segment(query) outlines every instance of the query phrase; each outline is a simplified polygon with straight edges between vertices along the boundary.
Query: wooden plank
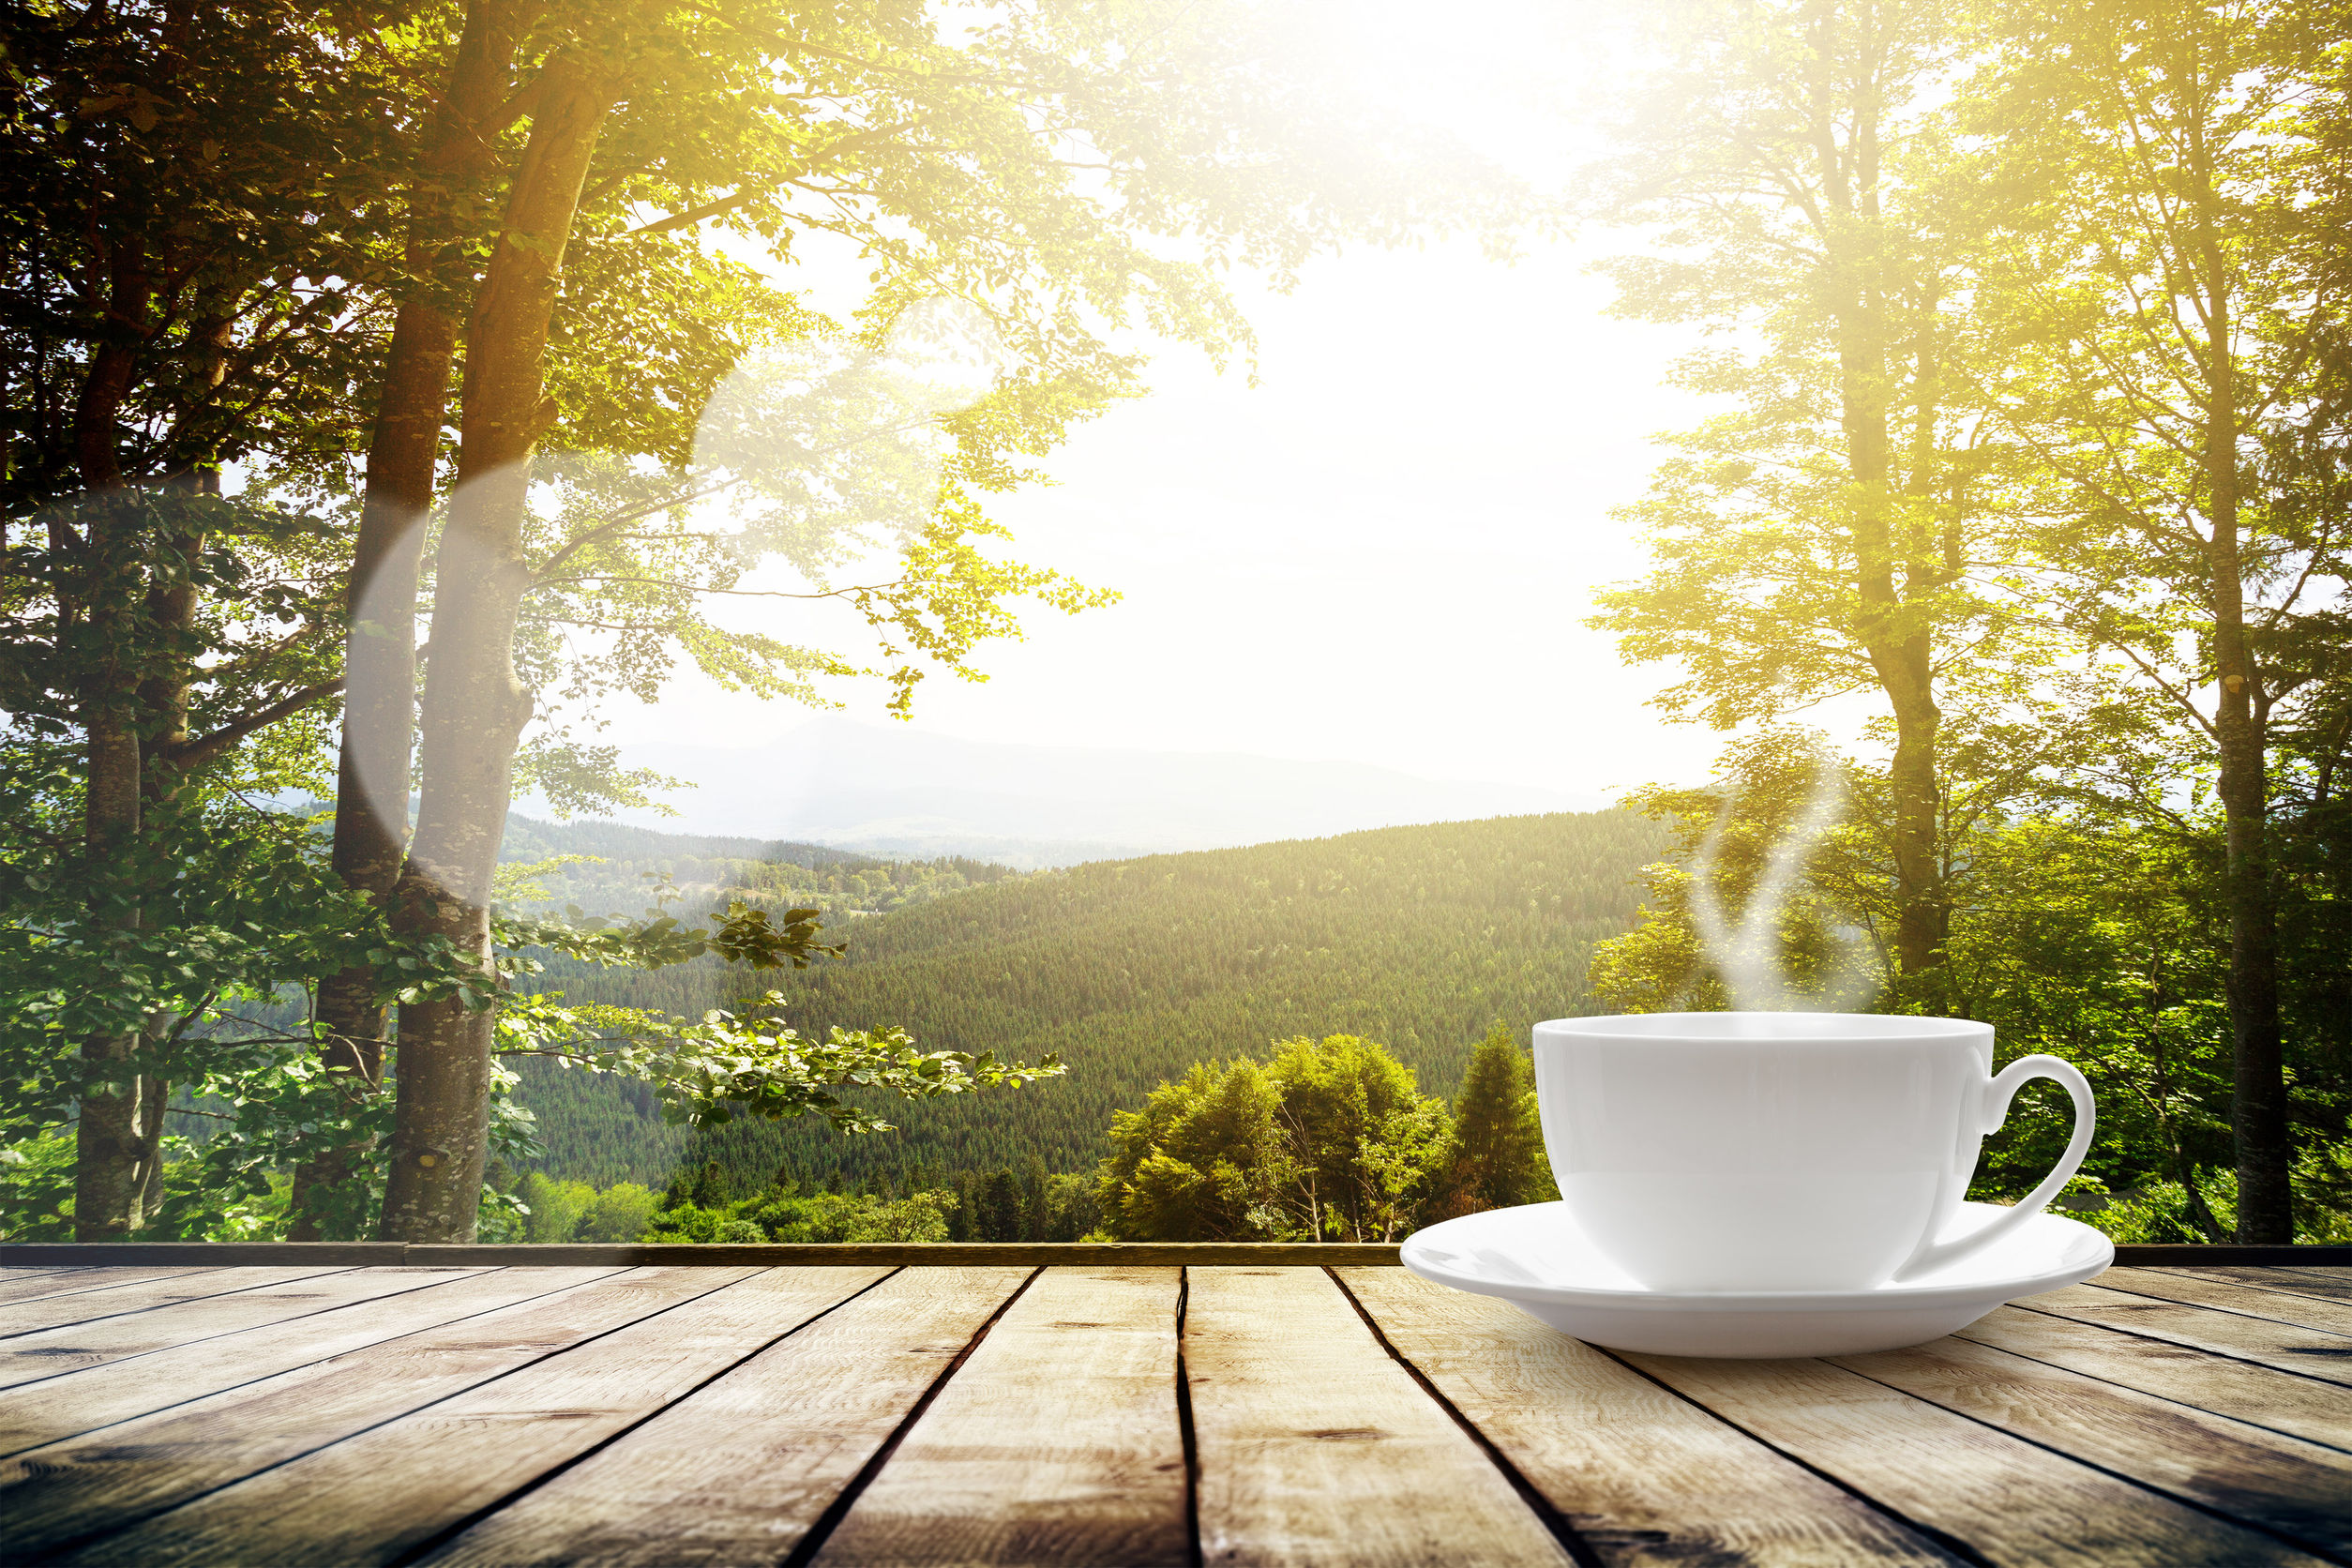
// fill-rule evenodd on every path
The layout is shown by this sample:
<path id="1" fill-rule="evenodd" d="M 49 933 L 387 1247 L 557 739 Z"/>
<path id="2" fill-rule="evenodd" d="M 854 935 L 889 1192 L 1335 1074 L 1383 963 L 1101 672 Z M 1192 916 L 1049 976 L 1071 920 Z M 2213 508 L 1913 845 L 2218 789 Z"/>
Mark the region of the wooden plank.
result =
<path id="1" fill-rule="evenodd" d="M 68 1325 L 166 1307 L 344 1272 L 319 1268 L 250 1267 L 183 1272 L 96 1290 L 50 1296 L 12 1304 L 0 1311 L 0 1341 Z M 0 1353 L 12 1349 L 0 1343 Z"/>
<path id="2" fill-rule="evenodd" d="M 1176 1395 L 1181 1272 L 1173 1269 L 1063 1269 L 1046 1270 L 992 1327 L 826 1540 L 816 1561 L 835 1565 L 1049 1565 L 1180 1568 L 1190 1560 L 1185 1456 Z"/>
<path id="3" fill-rule="evenodd" d="M 1960 1331 L 1957 1336 L 2189 1406 L 2343 1449 L 2352 1450 L 2352 1403 L 2332 1384 L 2162 1341 L 2140 1338 L 2092 1324 L 2005 1306 Z"/>
<path id="4" fill-rule="evenodd" d="M 11 1387 L 84 1368 L 139 1357 L 179 1345 L 269 1324 L 284 1323 L 356 1302 L 424 1288 L 474 1270 L 387 1269 L 339 1271 L 140 1312 L 61 1327 L 0 1342 L 0 1387 Z"/>
<path id="5" fill-rule="evenodd" d="M 2333 1244 L 2118 1244 L 2115 1261 L 2127 1266 L 2153 1267 L 2265 1266 L 2352 1266 L 2352 1245 Z"/>
<path id="6" fill-rule="evenodd" d="M 903 1271 L 735 1368 L 708 1387 L 477 1522 L 423 1560 L 434 1565 L 598 1565 L 603 1568 L 773 1564 L 784 1559 L 894 1434 L 934 1382 L 1032 1272 L 1024 1269 L 927 1269 Z"/>
<path id="7" fill-rule="evenodd" d="M 2352 1455 L 2127 1389 L 1970 1341 L 1948 1338 L 1926 1346 L 1834 1361 L 1838 1365 L 2222 1514 L 2276 1532 L 2317 1553 L 2352 1552 Z"/>
<path id="8" fill-rule="evenodd" d="M 723 1286 L 748 1271 L 647 1270 L 610 1275 L 530 1302 L 320 1362 L 0 1461 L 0 1517 L 12 1548 L 23 1557 L 70 1546 L 331 1443 Z M 377 1477 L 372 1484 L 397 1495 L 402 1488 L 398 1477 Z"/>
<path id="9" fill-rule="evenodd" d="M 117 1531 L 69 1560 L 85 1563 L 257 1562 L 371 1564 L 393 1561 L 571 1458 L 671 1405 L 738 1363 L 884 1276 L 886 1270 L 866 1269 L 764 1271 L 645 1319 Z"/>
<path id="10" fill-rule="evenodd" d="M 1208 1243 L 1078 1243 L 637 1244 L 572 1244 L 447 1247 L 411 1244 L 406 1260 L 417 1261 L 702 1263 L 718 1262 L 769 1266 L 828 1264 L 907 1266 L 1174 1266 L 1223 1264 L 1397 1265 L 1396 1244 Z"/>
<path id="11" fill-rule="evenodd" d="M 187 1275 L 204 1271 L 199 1266 L 86 1269 L 10 1269 L 0 1274 L 0 1304 L 50 1296 L 112 1289 L 126 1284 Z M 0 1322 L 5 1322 L 6 1314 L 0 1312 Z"/>
<path id="12" fill-rule="evenodd" d="M 2100 1287 L 2191 1305 L 2204 1306 L 2344 1335 L 2352 1335 L 2352 1302 L 2338 1303 L 2169 1270 L 2110 1269 L 2098 1277 Z"/>
<path id="13" fill-rule="evenodd" d="M 170 1265 L 219 1266 L 397 1267 L 414 1263 L 405 1255 L 408 1244 L 366 1242 L 284 1242 L 232 1243 L 176 1241 L 167 1242 L 0 1244 L 0 1265 L 89 1267 Z"/>
<path id="14" fill-rule="evenodd" d="M 83 1266 L 96 1262 L 164 1265 L 523 1266 L 649 1265 L 751 1266 L 1178 1266 L 1216 1263 L 1394 1266 L 1399 1262 L 1397 1244 L 1279 1243 L 1092 1243 L 598 1244 L 201 1243 L 0 1244 L 0 1266 Z"/>
<path id="15" fill-rule="evenodd" d="M 2185 1563 L 2310 1564 L 2319 1560 L 2288 1545 L 1822 1361 L 1707 1361 L 1623 1353 L 1626 1362 L 1915 1523 L 1943 1532 L 1994 1563 L 2031 1563 L 2040 1568 L 2177 1568 Z"/>
<path id="16" fill-rule="evenodd" d="M 2191 1277 L 2222 1280 L 2270 1291 L 2352 1304 L 2352 1277 L 2336 1279 L 2318 1270 L 2249 1267 L 2201 1267 L 2163 1271 Z"/>
<path id="17" fill-rule="evenodd" d="M 1943 1549 L 1790 1460 L 1609 1357 L 1534 1319 L 1504 1302 L 1449 1289 L 1399 1270 L 1348 1270 L 1341 1276 L 1391 1342 L 1566 1518 L 1596 1559 L 1612 1568 L 1681 1568 L 1695 1563 L 1841 1568 L 1849 1563 L 1953 1563 Z"/>
<path id="18" fill-rule="evenodd" d="M 2339 1383 L 2352 1383 L 2352 1337 L 2199 1306 L 2177 1304 L 2094 1286 L 2079 1285 L 2020 1299 L 2014 1305 L 2246 1360 Z"/>
<path id="19" fill-rule="evenodd" d="M 1185 1368 L 1196 1435 L 1199 1527 L 1203 1561 L 1220 1564 L 1563 1564 L 1572 1560 L 1559 1540 L 1480 1447 L 1379 1343 L 1334 1280 L 1320 1270 L 1211 1268 L 1189 1271 L 1184 1342 Z"/>
<path id="20" fill-rule="evenodd" d="M 302 1320 L 300 1334 L 271 1323 L 0 1392 L 0 1456 L 124 1421 L 375 1344 L 606 1276 L 620 1271 L 598 1269 L 445 1271 L 442 1283 L 350 1304 Z"/>

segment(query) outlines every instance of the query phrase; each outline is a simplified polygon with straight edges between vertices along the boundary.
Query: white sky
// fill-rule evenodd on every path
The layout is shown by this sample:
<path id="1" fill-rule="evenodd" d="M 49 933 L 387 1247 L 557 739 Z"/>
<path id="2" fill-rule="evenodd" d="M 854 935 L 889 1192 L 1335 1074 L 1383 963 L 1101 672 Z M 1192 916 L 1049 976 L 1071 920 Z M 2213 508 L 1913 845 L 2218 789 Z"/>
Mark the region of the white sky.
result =
<path id="1" fill-rule="evenodd" d="M 918 696 L 915 727 L 976 740 L 1335 759 L 1588 793 L 1705 774 L 1720 737 L 1665 720 L 1644 703 L 1669 673 L 1621 666 L 1610 639 L 1583 626 L 1593 587 L 1640 574 L 1642 550 L 1609 510 L 1643 492 L 1655 433 L 1695 423 L 1698 405 L 1660 384 L 1694 334 L 1606 318 L 1610 287 L 1588 266 L 1632 241 L 1605 232 L 1576 242 L 1534 242 L 1515 264 L 1490 264 L 1467 241 L 1404 252 L 1360 249 L 1312 264 L 1294 294 L 1245 294 L 1260 343 L 1257 388 L 1237 369 L 1219 377 L 1192 351 L 1168 349 L 1152 369 L 1153 395 L 1084 428 L 1046 464 L 1058 484 L 991 502 L 1026 559 L 1123 592 L 1123 602 L 1068 620 L 1049 610 L 1028 614 L 1028 641 L 985 650 L 986 686 L 928 679 Z M 1470 113 L 1455 128 L 1536 178 L 1549 179 L 1576 161 L 1584 140 L 1569 74 L 1594 66 L 1579 14 L 1564 8 L 1482 2 L 1429 29 L 1425 10 L 1357 5 L 1333 59 Z M 613 702 L 605 739 L 641 743 L 689 733 L 707 743 L 770 744 L 806 711 L 730 698 L 686 679 L 654 710 Z M 850 713 L 877 718 L 882 698 L 866 695 Z"/>

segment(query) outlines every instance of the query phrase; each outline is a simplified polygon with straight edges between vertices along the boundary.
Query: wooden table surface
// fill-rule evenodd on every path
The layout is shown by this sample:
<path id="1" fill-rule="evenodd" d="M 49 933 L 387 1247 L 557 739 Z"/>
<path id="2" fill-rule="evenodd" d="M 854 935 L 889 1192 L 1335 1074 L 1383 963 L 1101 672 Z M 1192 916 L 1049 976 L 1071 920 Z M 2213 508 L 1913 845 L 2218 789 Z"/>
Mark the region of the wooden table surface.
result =
<path id="1" fill-rule="evenodd" d="M 1975 1562 L 2089 1565 L 2352 1562 L 2352 1268 L 2130 1268 L 1998 1310 L 1957 1335 L 1912 1349 L 1823 1361 L 1712 1362 L 1604 1352 L 1558 1334 L 1502 1304 L 1440 1289 L 1394 1267 L 327 1267 L 8 1268 L 0 1286 L 0 1560 L 127 1563 L 392 1563 L 1719 1564 Z"/>

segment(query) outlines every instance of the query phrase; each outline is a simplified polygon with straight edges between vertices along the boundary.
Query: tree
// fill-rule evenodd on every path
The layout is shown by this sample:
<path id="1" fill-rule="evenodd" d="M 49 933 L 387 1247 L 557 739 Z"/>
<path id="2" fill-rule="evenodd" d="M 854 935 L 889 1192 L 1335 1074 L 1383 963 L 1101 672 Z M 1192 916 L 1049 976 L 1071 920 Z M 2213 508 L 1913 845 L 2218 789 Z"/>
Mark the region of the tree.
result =
<path id="1" fill-rule="evenodd" d="M 2230 1146 L 2224 839 L 2214 803 L 2183 800 L 2179 821 L 2151 822 L 2138 805 L 2057 776 L 2038 794 L 2010 791 L 1951 837 L 1955 867 L 1945 979 L 1955 1013 L 1995 1025 L 1998 1063 L 2044 1052 L 2074 1063 L 2091 1081 L 2101 1108 L 2099 1134 L 2081 1178 L 2113 1192 L 2158 1192 L 2165 1217 L 2158 1230 L 2133 1229 L 2141 1208 L 2118 1209 L 2122 1235 L 2223 1242 L 2237 1214 Z M 1593 992 L 1606 1005 L 1632 1012 L 1719 1007 L 1730 1001 L 1724 953 L 1705 941 L 1692 910 L 1696 886 L 1710 881 L 1726 901 L 1746 905 L 1747 961 L 1779 972 L 1783 1005 L 1866 1008 L 1893 979 L 1882 809 L 1870 770 L 1844 761 L 1855 810 L 1818 838 L 1791 831 L 1817 775 L 1817 749 L 1803 737 L 1767 732 L 1731 750 L 1722 777 L 1708 790 L 1647 789 L 1636 802 L 1669 823 L 1679 861 L 1649 868 L 1649 895 L 1632 930 L 1595 950 Z M 2344 1140 L 2346 1065 L 2334 1008 L 2343 969 L 2329 940 L 2340 916 L 2324 843 L 2333 828 L 2316 822 L 2287 887 L 2310 943 L 2298 942 L 2286 977 L 2311 1037 L 2300 1062 L 2296 1123 L 2311 1152 L 2295 1176 L 2299 1240 L 2329 1234 L 2343 1209 L 2329 1172 Z M 2028 1090 L 1987 1143 L 1974 1190 L 1984 1199 L 2014 1199 L 2037 1183 L 2072 1134 L 2072 1107 L 2059 1095 Z M 2108 737 L 2088 755 L 2118 795 L 2139 768 L 2158 792 L 2179 776 L 2171 755 L 2123 756 Z M 1786 880 L 1760 909 L 1754 901 L 1771 855 L 1787 856 Z M 1974 746 L 1956 747 L 1955 796 L 1971 798 Z"/>
<path id="2" fill-rule="evenodd" d="M 416 674 L 415 596 L 402 589 L 416 577 L 442 457 L 452 367 L 460 335 L 457 306 L 473 276 L 465 242 L 474 236 L 457 216 L 481 201 L 483 178 L 498 149 L 490 130 L 524 35 L 542 8 L 535 0 L 468 6 L 443 91 L 425 115 L 406 191 L 406 235 L 390 288 L 395 310 L 377 395 L 359 518 L 344 587 L 344 721 L 339 743 L 333 859 L 339 876 L 380 908 L 388 907 L 404 854 Z M 363 1090 L 383 1082 L 384 1009 L 375 968 L 362 964 L 319 980 L 318 1010 L 329 1071 L 358 1079 Z M 355 1179 L 364 1149 L 320 1150 L 297 1174 L 294 1240 L 324 1239 L 319 1212 Z M 369 782 L 399 781 L 399 801 L 371 797 Z"/>
<path id="3" fill-rule="evenodd" d="M 2317 92 L 2335 43 L 2325 7 L 2172 0 L 2159 5 L 2100 3 L 2059 13 L 1998 5 L 1986 10 L 1986 59 L 1964 102 L 1964 126 L 1984 143 L 1983 180 L 2002 198 L 1986 267 L 2014 345 L 1998 388 L 2041 485 L 2038 565 L 2054 620 L 2143 680 L 2148 701 L 2170 710 L 2179 745 L 2212 772 L 2224 819 L 2239 1240 L 2277 1244 L 2292 1235 L 2291 1148 L 2281 1004 L 2278 875 L 2269 814 L 2275 732 L 2343 662 L 2343 638 L 2327 586 L 2344 580 L 2340 403 L 2327 394 L 2329 364 L 2347 321 L 2341 234 L 2327 219 L 2294 116 Z"/>
<path id="4" fill-rule="evenodd" d="M 1047 6 L 1014 8 L 950 47 L 927 11 L 782 19 L 753 5 L 680 8 L 650 4 L 591 16 L 550 13 L 526 98 L 531 129 L 509 169 L 501 227 L 471 294 L 457 467 L 437 550 L 432 644 L 421 710 L 422 803 L 393 910 L 404 934 L 439 939 L 490 966 L 487 892 L 532 701 L 514 667 L 524 601 L 577 540 L 548 558 L 526 548 L 531 460 L 553 415 L 546 375 L 565 254 L 575 236 L 643 204 L 680 204 L 671 218 L 631 227 L 622 239 L 721 217 L 786 249 L 793 233 L 823 229 L 855 237 L 882 265 L 868 325 L 877 335 L 920 294 L 954 294 L 988 313 L 1025 367 L 962 427 L 955 482 L 987 490 L 1017 481 L 1010 456 L 1043 449 L 1069 422 L 1134 389 L 1134 363 L 1098 339 L 1088 318 L 1119 323 L 1140 311 L 1154 325 L 1222 351 L 1242 330 L 1208 268 L 1155 256 L 1143 240 L 1189 233 L 1224 256 L 1289 265 L 1331 234 L 1417 217 L 1426 196 L 1313 182 L 1309 167 L 1232 155 L 1227 143 L 1268 123 L 1250 113 L 1261 63 L 1231 50 L 1225 19 L 1180 6 L 1141 6 L 1112 20 Z M 490 1019 L 459 997 L 403 1003 L 400 1111 L 382 1233 L 390 1238 L 457 1239 L 467 1233 L 481 1167 Z M 895 594 L 867 595 L 867 622 L 957 669 L 972 639 L 1009 631 L 996 597 L 1040 584 L 997 566 L 969 545 L 978 516 L 953 491 Z M 1305 100 L 1284 99 L 1304 145 L 1329 131 Z M 795 651 L 769 647 L 752 665 L 790 664 Z"/>
<path id="5" fill-rule="evenodd" d="M 1600 595 L 1601 618 L 1633 659 L 1679 659 L 1690 674 L 1661 704 L 1722 727 L 1777 719 L 1837 693 L 1869 689 L 1884 702 L 1892 754 L 1886 784 L 1896 907 L 1892 948 L 1912 990 L 1932 1001 L 1949 918 L 1938 841 L 1943 686 L 1981 642 L 2011 636 L 1973 590 L 1984 509 L 1968 362 L 1983 352 L 1970 324 L 1959 208 L 1932 181 L 1949 149 L 1934 103 L 1955 57 L 1947 9 L 1908 0 L 1788 0 L 1766 6 L 1682 5 L 1662 13 L 1669 65 L 1637 94 L 1591 198 L 1600 216 L 1651 228 L 1654 250 L 1612 264 L 1622 314 L 1745 327 L 1741 348 L 1693 354 L 1679 376 L 1694 391 L 1738 397 L 1741 405 L 1684 437 L 1630 517 L 1645 527 L 1658 565 L 1647 580 Z"/>
<path id="6" fill-rule="evenodd" d="M 1645 788 L 1630 794 L 1626 804 L 1667 823 L 1676 858 L 1645 868 L 1646 897 L 1632 929 L 1595 947 L 1591 983 L 1596 999 L 1621 1011 L 1713 1010 L 1728 1007 L 1841 1010 L 1872 1005 L 1894 976 L 1893 931 L 1897 905 L 1880 821 L 1872 822 L 1870 775 L 1802 731 L 1773 728 L 1727 747 L 1715 783 L 1703 789 Z"/>
<path id="7" fill-rule="evenodd" d="M 1336 1035 L 1316 1041 L 1302 1037 L 1276 1043 L 1269 1072 L 1281 1095 L 1277 1123 L 1285 1143 L 1284 1180 L 1277 1187 L 1278 1198 L 1308 1238 L 1389 1242 L 1412 1226 L 1419 1203 L 1437 1182 L 1453 1128 L 1442 1100 L 1419 1093 L 1413 1073 L 1379 1044 L 1353 1036 Z"/>
<path id="8" fill-rule="evenodd" d="M 1113 1153 L 1101 1165 L 1096 1186 L 1108 1229 L 1123 1240 L 1283 1239 L 1390 1241 L 1418 1222 L 1423 1205 L 1437 1192 L 1453 1130 L 1442 1101 L 1419 1093 L 1412 1072 L 1380 1045 L 1349 1035 L 1275 1042 L 1270 1066 L 1242 1059 L 1227 1063 L 1196 1063 L 1184 1079 L 1160 1084 L 1141 1109 L 1113 1115 Z"/>
<path id="9" fill-rule="evenodd" d="M 1532 1058 L 1509 1029 L 1499 1021 L 1473 1051 L 1453 1109 L 1454 1138 L 1444 1181 L 1462 1213 L 1552 1200 L 1558 1197 L 1545 1153 L 1536 1097 Z"/>
<path id="10" fill-rule="evenodd" d="M 1289 1175 L 1276 1122 L 1281 1090 L 1263 1067 L 1244 1058 L 1229 1063 L 1196 1063 L 1183 1079 L 1159 1085 L 1139 1110 L 1115 1113 L 1109 1134 L 1114 1151 L 1101 1165 L 1097 1183 L 1103 1213 L 1111 1234 L 1122 1240 L 1275 1240 L 1285 1229 L 1274 1195 Z"/>
<path id="11" fill-rule="evenodd" d="M 1014 1242 L 1024 1240 L 1019 1189 L 1010 1169 L 1001 1169 L 988 1176 L 980 1188 L 975 1239 L 986 1242 Z"/>
<path id="12" fill-rule="evenodd" d="M 174 2 L 65 13 L 35 5 L 1 9 L 12 108 L 0 130 L 7 292 L 0 365 L 9 413 L 7 693 L 11 727 L 27 745 L 79 750 L 67 788 L 81 810 L 91 920 L 127 933 L 152 920 L 156 889 L 124 880 L 120 866 L 166 864 L 168 806 L 264 730 L 331 700 L 338 682 L 319 645 L 327 550 L 295 518 L 219 497 L 219 466 L 268 449 L 315 461 L 340 443 L 333 418 L 374 336 L 365 301 L 311 259 L 352 247 L 363 227 L 385 83 L 373 60 L 345 51 L 327 8 L 197 7 Z M 152 1070 L 158 1034 L 180 1021 L 157 1013 L 131 1029 L 84 1039 L 76 1227 L 88 1239 L 125 1235 L 144 1221 L 169 1082 Z"/>

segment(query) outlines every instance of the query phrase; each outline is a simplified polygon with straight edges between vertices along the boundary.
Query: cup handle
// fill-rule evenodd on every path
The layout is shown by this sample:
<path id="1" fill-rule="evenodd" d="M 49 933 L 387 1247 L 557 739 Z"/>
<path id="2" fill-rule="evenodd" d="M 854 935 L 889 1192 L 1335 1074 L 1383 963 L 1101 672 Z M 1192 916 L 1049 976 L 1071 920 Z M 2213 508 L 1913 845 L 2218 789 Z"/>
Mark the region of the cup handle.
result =
<path id="1" fill-rule="evenodd" d="M 2073 1176 L 2087 1153 L 2095 1132 L 2095 1105 L 2088 1082 L 2072 1063 L 2051 1055 L 2031 1055 L 2017 1060 L 1990 1080 L 1985 1093 L 1983 1135 L 1996 1131 L 2003 1124 L 2016 1093 L 2028 1080 L 2045 1077 L 2064 1086 L 2073 1100 L 2075 1114 L 2073 1134 L 2063 1154 L 2048 1175 L 2012 1209 L 1967 1234 L 1946 1242 L 1928 1239 L 1893 1276 L 1893 1284 L 1970 1255 L 2013 1231 L 2042 1212 Z"/>

